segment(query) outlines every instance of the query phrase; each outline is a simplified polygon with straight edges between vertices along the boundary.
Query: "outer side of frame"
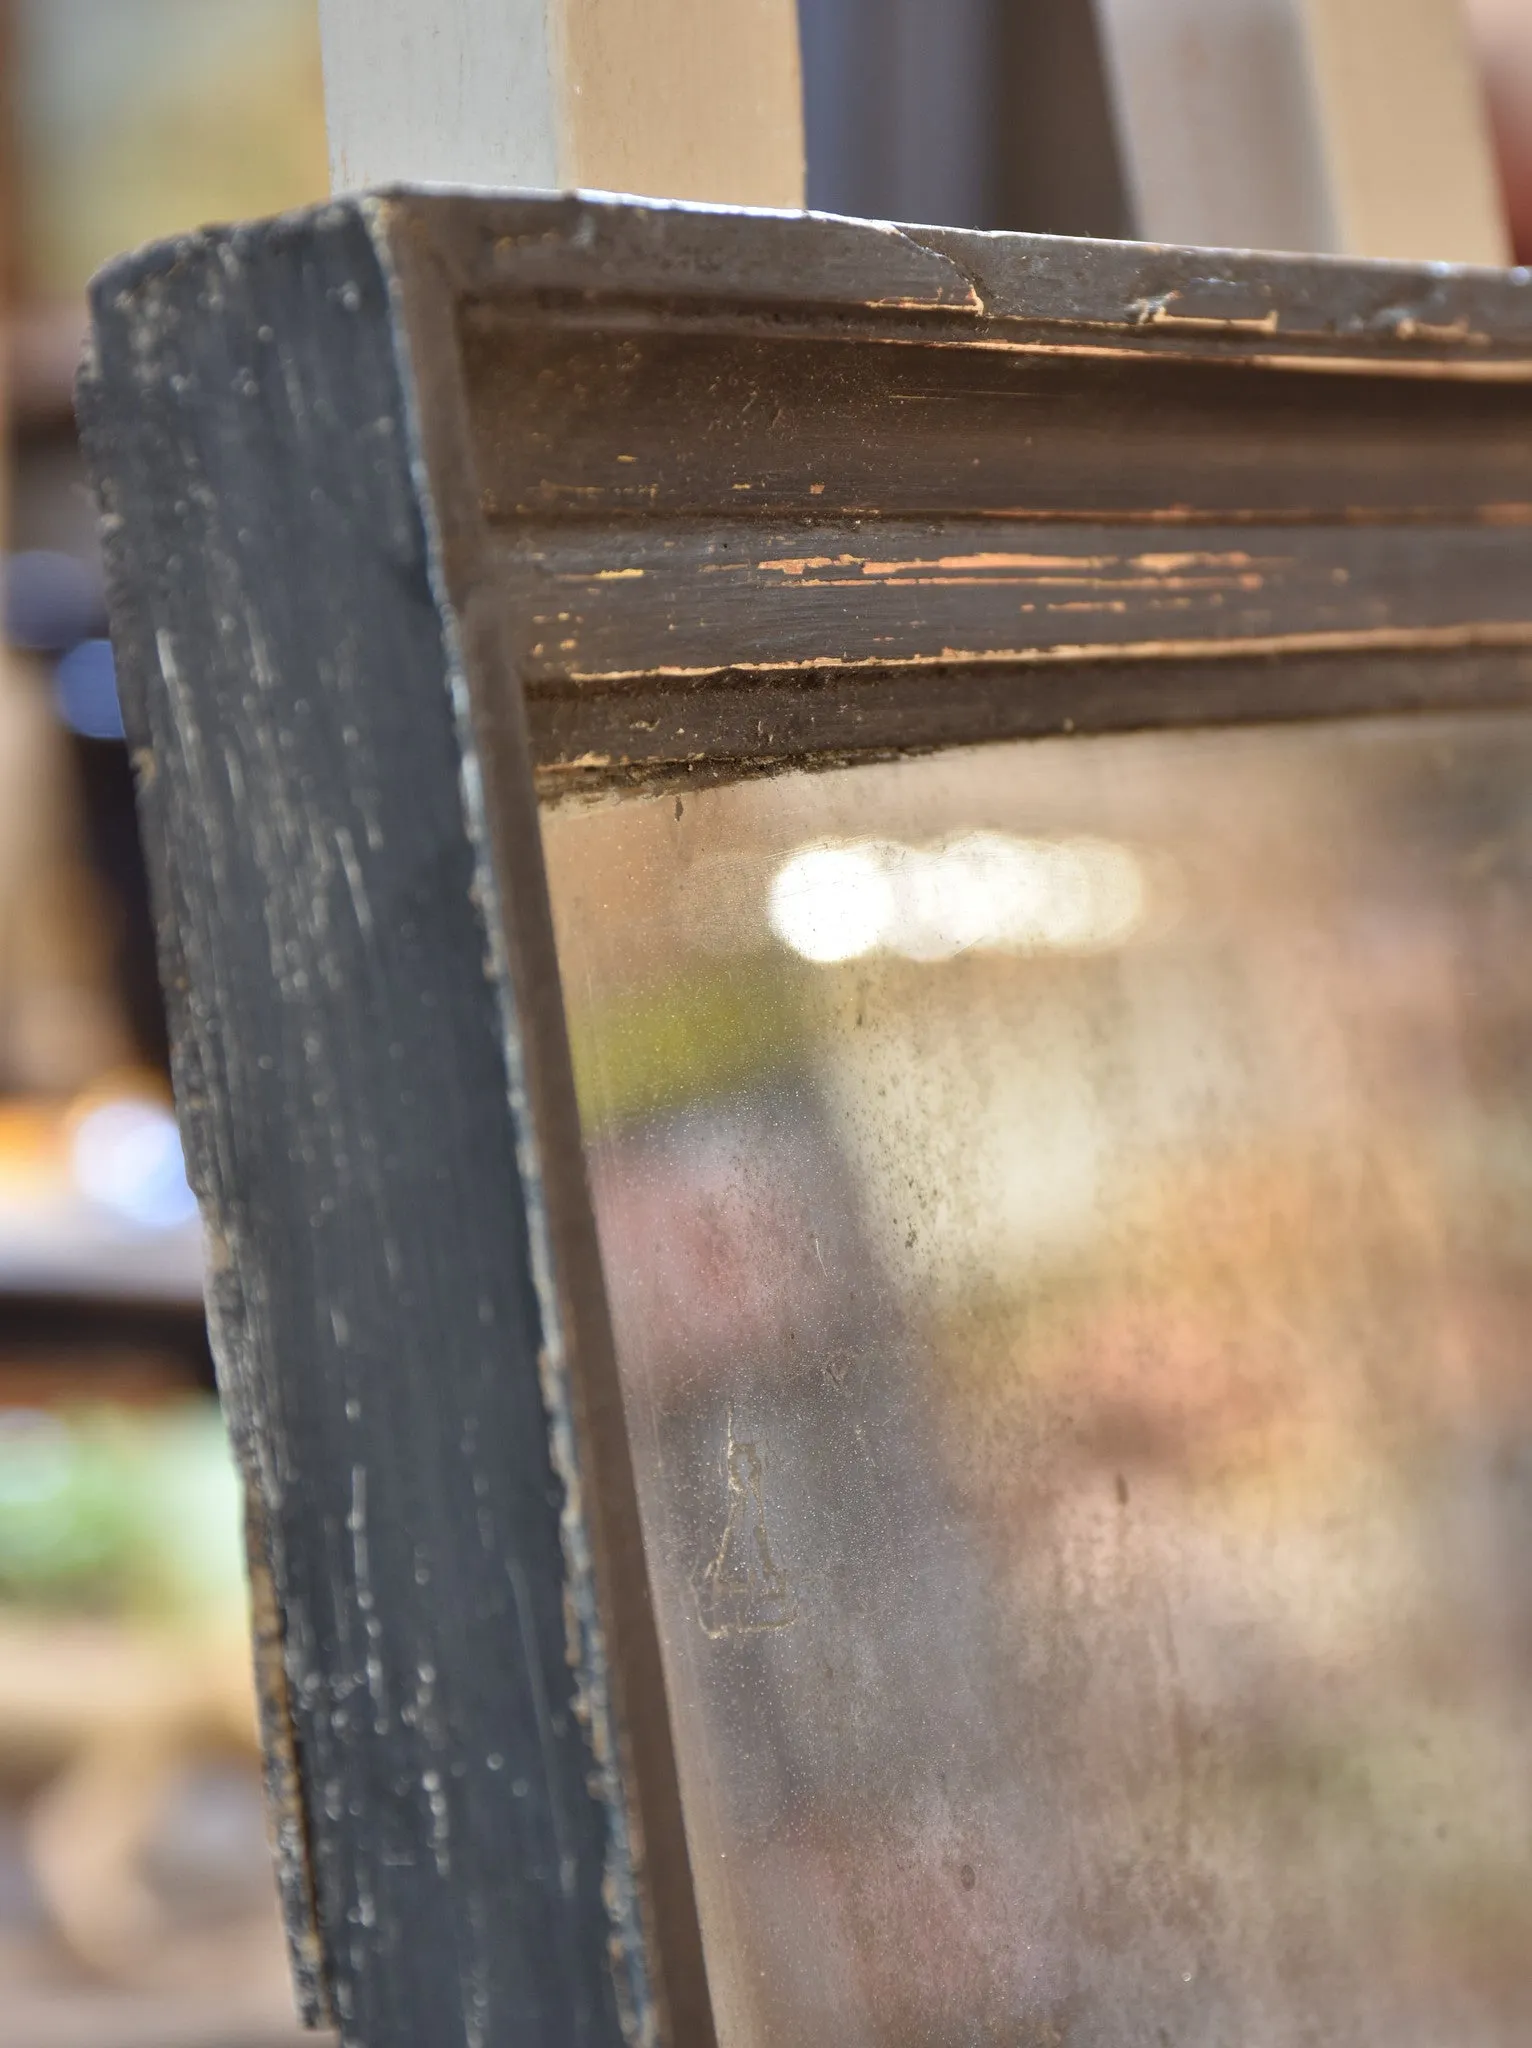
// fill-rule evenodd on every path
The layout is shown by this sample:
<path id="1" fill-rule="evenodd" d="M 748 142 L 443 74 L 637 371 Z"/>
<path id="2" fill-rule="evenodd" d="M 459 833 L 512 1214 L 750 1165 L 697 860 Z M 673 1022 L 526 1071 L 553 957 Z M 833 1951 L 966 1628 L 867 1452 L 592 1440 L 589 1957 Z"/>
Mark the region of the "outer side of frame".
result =
<path id="1" fill-rule="evenodd" d="M 334 2019 L 348 2044 L 611 2048 L 666 2033 L 619 1750 L 568 1402 L 537 1094 L 539 1061 L 504 940 L 541 915 L 541 865 L 491 876 L 474 829 L 476 770 L 462 683 L 465 628 L 450 608 L 398 296 L 376 210 L 363 201 L 251 230 L 220 231 L 117 264 L 99 279 L 80 409 L 107 537 L 114 635 L 154 877 L 183 1132 L 208 1231 L 214 1347 L 250 1505 L 262 1699 L 287 1913 L 308 2017 Z"/>
<path id="2" fill-rule="evenodd" d="M 309 2004 L 358 2044 L 708 2042 L 711 2022 L 620 1401 L 583 1173 L 531 788 L 590 790 L 659 774 L 719 774 L 1031 732 L 1532 700 L 1532 278 L 980 236 L 587 200 L 396 194 L 153 251 L 104 274 L 82 409 L 107 525 L 114 630 L 156 884 L 187 1148 L 210 1228 L 215 1346 L 248 1488 L 265 1713 L 290 1921 Z"/>

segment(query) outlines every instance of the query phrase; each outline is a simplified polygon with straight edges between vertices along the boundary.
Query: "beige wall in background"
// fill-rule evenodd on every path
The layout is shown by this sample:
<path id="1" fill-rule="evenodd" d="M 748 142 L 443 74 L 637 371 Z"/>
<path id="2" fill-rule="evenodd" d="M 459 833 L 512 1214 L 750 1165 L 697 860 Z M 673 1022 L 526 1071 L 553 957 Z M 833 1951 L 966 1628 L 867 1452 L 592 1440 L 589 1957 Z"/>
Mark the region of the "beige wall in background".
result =
<path id="1" fill-rule="evenodd" d="M 566 0 L 564 23 L 571 160 L 567 182 L 607 189 L 768 206 L 801 207 L 804 197 L 804 141 L 796 0 Z"/>
<path id="2" fill-rule="evenodd" d="M 1496 264 L 1507 260 L 1509 244 L 1484 103 L 1461 0 L 1094 0 L 1117 114 L 1121 153 L 1139 233 L 1151 240 L 1346 255 Z"/>
<path id="3" fill-rule="evenodd" d="M 1509 242 L 1485 101 L 1462 0 L 1303 0 L 1319 119 L 1328 162 L 1338 249 L 1351 254 L 1501 264 L 1509 261 Z"/>

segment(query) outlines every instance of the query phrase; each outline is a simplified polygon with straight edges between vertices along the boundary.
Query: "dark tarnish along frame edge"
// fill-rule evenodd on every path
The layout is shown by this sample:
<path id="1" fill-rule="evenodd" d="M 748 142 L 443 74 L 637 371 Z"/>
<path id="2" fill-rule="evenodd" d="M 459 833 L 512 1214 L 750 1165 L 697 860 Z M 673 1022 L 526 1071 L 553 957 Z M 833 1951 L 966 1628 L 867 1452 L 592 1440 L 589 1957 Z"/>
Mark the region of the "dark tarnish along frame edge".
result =
<path id="1" fill-rule="evenodd" d="M 118 661 L 154 880 L 182 1125 L 211 1245 L 210 1313 L 224 1397 L 250 1501 L 263 1713 L 284 1899 L 304 2013 L 370 2048 L 458 2037 L 470 2047 L 656 2040 L 664 2019 L 640 1913 L 588 1555 L 582 1554 L 576 1444 L 551 1357 L 559 1341 L 537 1152 L 517 1064 L 521 1020 L 494 918 L 506 895 L 463 808 L 475 777 L 454 620 L 445 599 L 412 403 L 413 372 L 376 205 L 354 201 L 258 228 L 213 231 L 111 266 L 93 287 L 94 344 L 81 381 L 81 424 L 102 507 Z M 346 693 L 362 683 L 388 730 L 358 731 Z M 428 1405 L 411 1337 L 436 1352 Z M 518 899 L 542 891 L 541 869 L 512 878 Z M 412 1041 L 439 1062 L 388 1062 Z M 429 936 L 406 912 L 441 909 Z M 292 492 L 301 460 L 309 504 Z"/>

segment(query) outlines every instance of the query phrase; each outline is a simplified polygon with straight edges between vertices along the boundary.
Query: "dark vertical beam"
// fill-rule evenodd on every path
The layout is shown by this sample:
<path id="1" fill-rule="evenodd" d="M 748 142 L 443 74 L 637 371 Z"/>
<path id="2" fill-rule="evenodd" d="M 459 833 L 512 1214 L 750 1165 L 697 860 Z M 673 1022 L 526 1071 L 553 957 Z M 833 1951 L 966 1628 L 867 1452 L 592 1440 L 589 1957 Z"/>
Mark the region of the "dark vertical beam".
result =
<path id="1" fill-rule="evenodd" d="M 829 211 L 933 224 L 1101 236 L 1122 235 L 1128 224 L 1091 0 L 801 0 L 809 205 Z"/>

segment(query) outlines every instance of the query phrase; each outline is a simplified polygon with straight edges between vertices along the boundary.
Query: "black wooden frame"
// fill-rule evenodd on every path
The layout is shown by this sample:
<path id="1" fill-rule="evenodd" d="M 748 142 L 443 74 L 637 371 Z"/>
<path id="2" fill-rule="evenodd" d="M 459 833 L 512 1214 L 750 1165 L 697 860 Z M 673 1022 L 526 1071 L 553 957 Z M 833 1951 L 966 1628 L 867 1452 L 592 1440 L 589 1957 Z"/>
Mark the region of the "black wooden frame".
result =
<path id="1" fill-rule="evenodd" d="M 182 1120 L 210 1238 L 214 1348 L 247 1483 L 263 1709 L 287 1909 L 306 2009 L 366 2045 L 708 2043 L 713 2034 L 655 1627 L 582 1155 L 533 796 L 767 772 L 1002 736 L 1532 702 L 1532 276 L 1173 251 L 595 200 L 396 193 L 149 250 L 98 279 L 81 417 L 105 518 L 115 640 L 155 879 Z"/>

